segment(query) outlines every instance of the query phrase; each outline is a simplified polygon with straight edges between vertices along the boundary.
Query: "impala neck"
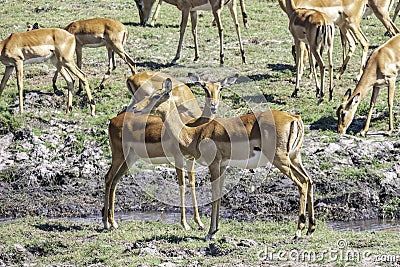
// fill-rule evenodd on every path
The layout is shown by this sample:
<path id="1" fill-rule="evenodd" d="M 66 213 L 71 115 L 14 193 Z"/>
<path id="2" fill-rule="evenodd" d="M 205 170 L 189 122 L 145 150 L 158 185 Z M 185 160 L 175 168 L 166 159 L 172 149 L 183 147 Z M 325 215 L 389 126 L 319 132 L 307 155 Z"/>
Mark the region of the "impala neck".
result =
<path id="1" fill-rule="evenodd" d="M 369 91 L 373 89 L 373 87 L 377 80 L 376 70 L 377 68 L 376 63 L 374 64 L 369 64 L 368 65 L 368 61 L 366 66 L 362 75 L 357 85 L 349 99 L 349 101 L 353 99 L 355 96 L 359 94 L 359 100 L 357 104 L 361 102 L 361 101 L 369 92 Z M 374 59 L 370 58 L 369 62 L 373 62 Z"/>
<path id="2" fill-rule="evenodd" d="M 194 134 L 194 128 L 188 127 L 183 123 L 180 117 L 179 113 L 175 104 L 173 101 L 169 101 L 169 110 L 160 113 L 160 117 L 161 117 L 165 125 L 167 130 L 171 136 L 178 140 L 180 145 L 185 148 L 189 147 L 192 142 Z"/>

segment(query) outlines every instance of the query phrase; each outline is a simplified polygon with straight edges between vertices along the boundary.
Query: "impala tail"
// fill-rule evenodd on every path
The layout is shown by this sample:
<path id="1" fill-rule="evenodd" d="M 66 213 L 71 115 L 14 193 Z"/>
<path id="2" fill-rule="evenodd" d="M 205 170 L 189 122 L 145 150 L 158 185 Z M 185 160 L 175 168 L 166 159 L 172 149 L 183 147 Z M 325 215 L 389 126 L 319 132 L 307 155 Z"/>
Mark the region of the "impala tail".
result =
<path id="1" fill-rule="evenodd" d="M 334 28 L 332 25 L 328 24 L 326 24 L 318 26 L 317 31 L 317 42 L 320 43 L 322 49 L 322 53 L 326 51 L 334 37 Z"/>
<path id="2" fill-rule="evenodd" d="M 302 120 L 300 116 L 296 116 L 296 118 L 291 122 L 289 136 L 287 146 L 287 150 L 289 154 L 297 153 L 301 148 L 303 144 L 304 138 L 304 125 Z"/>

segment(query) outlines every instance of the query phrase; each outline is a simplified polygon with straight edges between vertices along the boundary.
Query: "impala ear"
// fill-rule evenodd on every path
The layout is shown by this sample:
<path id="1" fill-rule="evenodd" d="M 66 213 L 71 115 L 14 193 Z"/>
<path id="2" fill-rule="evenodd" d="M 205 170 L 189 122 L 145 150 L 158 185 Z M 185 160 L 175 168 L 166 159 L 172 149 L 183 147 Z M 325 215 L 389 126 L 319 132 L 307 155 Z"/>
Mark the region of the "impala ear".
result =
<path id="1" fill-rule="evenodd" d="M 359 93 L 353 97 L 346 107 L 346 109 L 347 111 L 356 104 L 358 104 L 358 103 L 360 99 L 360 93 Z"/>
<path id="2" fill-rule="evenodd" d="M 170 93 L 172 90 L 172 82 L 170 78 L 168 78 L 164 80 L 163 85 L 163 89 L 164 89 L 166 93 Z"/>
<path id="3" fill-rule="evenodd" d="M 192 83 L 193 83 L 198 86 L 203 86 L 204 84 L 201 80 L 199 76 L 193 73 L 188 73 L 188 76 Z"/>
<path id="4" fill-rule="evenodd" d="M 348 101 L 351 95 L 351 89 L 348 89 L 344 95 L 343 98 L 343 102 Z"/>
<path id="5" fill-rule="evenodd" d="M 234 83 L 235 83 L 239 76 L 237 73 L 235 76 L 225 78 L 221 83 L 221 88 L 229 86 Z"/>

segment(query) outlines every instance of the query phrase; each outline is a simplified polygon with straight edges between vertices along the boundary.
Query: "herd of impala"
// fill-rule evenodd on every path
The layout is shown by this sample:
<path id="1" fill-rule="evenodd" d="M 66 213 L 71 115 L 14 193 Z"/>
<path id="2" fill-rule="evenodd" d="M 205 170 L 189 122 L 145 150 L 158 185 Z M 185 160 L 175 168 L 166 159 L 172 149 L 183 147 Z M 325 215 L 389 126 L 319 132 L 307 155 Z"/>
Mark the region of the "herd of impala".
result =
<path id="1" fill-rule="evenodd" d="M 190 81 L 204 89 L 206 101 L 202 111 L 199 106 L 190 88 L 185 84 L 166 74 L 152 71 L 137 72 L 135 62 L 123 48 L 129 35 L 127 28 L 121 23 L 112 19 L 96 18 L 72 22 L 63 29 L 55 28 L 44 28 L 28 25 L 28 31 L 12 34 L 0 43 L 0 60 L 6 67 L 0 86 L 0 96 L 10 76 L 15 68 L 19 95 L 19 112 L 23 114 L 23 66 L 28 63 L 39 62 L 50 59 L 56 68 L 52 87 L 57 90 L 55 82 L 59 72 L 66 81 L 68 88 L 67 113 L 72 112 L 72 92 L 74 85 L 73 75 L 80 79 L 79 88 L 86 91 L 91 114 L 95 115 L 95 102 L 92 97 L 87 76 L 82 70 L 82 48 L 106 46 L 108 53 L 108 69 L 99 87 L 103 87 L 115 66 L 114 52 L 118 54 L 131 69 L 132 76 L 127 79 L 127 86 L 134 98 L 126 111 L 111 119 L 108 130 L 113 162 L 105 177 L 105 194 L 102 215 L 105 228 L 118 228 L 114 218 L 114 207 L 116 187 L 119 180 L 139 158 L 155 164 L 174 162 L 180 189 L 181 213 L 181 223 L 185 230 L 191 229 L 185 217 L 185 189 L 184 169 L 186 165 L 194 209 L 194 220 L 201 229 L 205 228 L 199 217 L 195 188 L 194 163 L 208 166 L 211 176 L 212 206 L 211 222 L 206 239 L 214 238 L 218 228 L 218 220 L 226 167 L 231 166 L 251 169 L 271 163 L 294 182 L 299 189 L 300 205 L 296 237 L 300 237 L 306 223 L 306 208 L 308 215 L 308 236 L 314 232 L 316 224 L 313 205 L 313 183 L 303 166 L 301 159 L 301 150 L 304 138 L 304 127 L 300 116 L 282 111 L 267 111 L 247 114 L 239 117 L 225 118 L 216 117 L 222 88 L 232 85 L 239 76 L 228 77 L 215 83 L 202 81 L 196 74 L 189 74 Z M 289 28 L 294 40 L 293 53 L 296 65 L 296 85 L 291 97 L 298 97 L 300 82 L 307 58 L 316 84 L 316 93 L 319 103 L 323 101 L 325 68 L 322 52 L 327 51 L 329 75 L 329 100 L 333 98 L 333 78 L 332 55 L 335 26 L 339 27 L 343 56 L 343 62 L 337 77 L 342 75 L 358 43 L 362 46 L 362 54 L 356 87 L 353 92 L 349 89 L 337 111 L 339 133 L 345 133 L 352 121 L 360 101 L 373 88 L 369 114 L 361 134 L 365 135 L 368 130 L 375 101 L 380 88 L 388 85 L 389 125 L 389 135 L 393 129 L 393 101 L 396 78 L 400 70 L 400 36 L 394 21 L 400 9 L 400 0 L 396 7 L 393 21 L 388 15 L 395 1 L 388 0 L 278 0 L 280 6 L 287 15 Z M 246 60 L 237 17 L 236 0 L 164 0 L 182 11 L 178 48 L 172 63 L 179 61 L 186 24 L 190 14 L 195 52 L 194 61 L 199 59 L 197 41 L 197 10 L 211 10 L 218 30 L 220 42 L 220 63 L 224 64 L 223 30 L 221 20 L 221 12 L 224 5 L 228 6 L 234 22 L 243 64 Z M 360 22 L 367 8 L 373 11 L 392 37 L 373 51 L 367 60 L 369 43 L 360 27 Z M 142 25 L 147 23 L 155 0 L 135 0 Z M 249 27 L 244 2 L 240 0 L 244 26 Z M 163 0 L 159 0 L 151 24 L 155 22 Z M 319 82 L 315 68 L 314 58 L 319 69 Z M 73 59 L 76 52 L 76 65 Z"/>

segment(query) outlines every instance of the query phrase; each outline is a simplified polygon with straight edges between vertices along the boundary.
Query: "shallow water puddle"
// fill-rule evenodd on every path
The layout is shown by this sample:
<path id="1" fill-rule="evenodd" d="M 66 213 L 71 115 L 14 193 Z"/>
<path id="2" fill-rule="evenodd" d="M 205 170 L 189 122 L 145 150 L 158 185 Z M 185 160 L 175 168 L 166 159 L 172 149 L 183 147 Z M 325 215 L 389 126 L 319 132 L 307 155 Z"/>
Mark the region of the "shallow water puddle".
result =
<path id="1" fill-rule="evenodd" d="M 336 231 L 344 232 L 345 231 L 354 231 L 358 232 L 369 231 L 400 231 L 400 220 L 369 219 L 371 220 L 343 221 L 327 222 L 328 227 Z M 155 221 L 169 223 L 179 223 L 180 219 L 180 212 L 165 212 L 153 211 L 141 212 L 135 211 L 137 212 L 121 213 L 115 213 L 115 218 L 118 223 L 124 221 Z M 98 215 L 91 215 L 93 216 L 79 217 L 68 217 L 48 218 L 51 219 L 57 219 L 85 223 L 97 223 L 102 224 L 102 218 Z M 0 218 L 0 224 L 6 222 L 15 221 L 21 218 L 14 219 L 12 218 Z M 187 213 L 187 219 L 191 218 L 193 214 Z"/>
<path id="2" fill-rule="evenodd" d="M 400 231 L 400 220 L 393 220 L 373 219 L 368 220 L 346 221 L 327 222 L 327 225 L 334 230 L 343 232 L 344 231 L 354 231 L 358 232 L 367 231 Z"/>

